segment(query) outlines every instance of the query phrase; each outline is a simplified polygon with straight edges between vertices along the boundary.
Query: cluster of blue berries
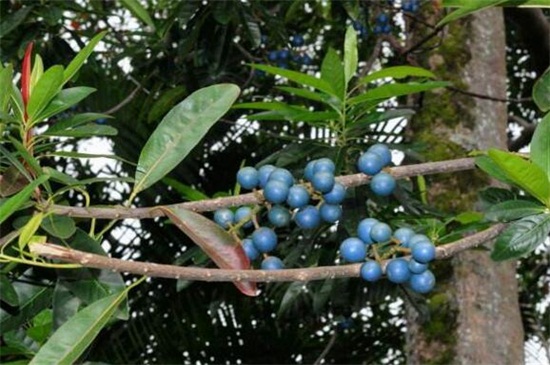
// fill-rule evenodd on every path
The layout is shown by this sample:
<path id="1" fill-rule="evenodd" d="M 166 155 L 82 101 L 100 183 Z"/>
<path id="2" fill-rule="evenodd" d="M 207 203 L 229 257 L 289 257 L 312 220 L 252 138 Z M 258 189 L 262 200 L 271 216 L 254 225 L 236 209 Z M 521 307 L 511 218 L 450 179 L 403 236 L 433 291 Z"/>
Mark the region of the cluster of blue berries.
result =
<path id="1" fill-rule="evenodd" d="M 391 26 L 389 23 L 389 16 L 385 13 L 381 13 L 377 16 L 375 25 L 373 28 L 373 33 L 376 34 L 387 34 L 391 33 Z"/>
<path id="2" fill-rule="evenodd" d="M 271 62 L 275 63 L 277 67 L 287 69 L 290 61 L 298 65 L 311 65 L 313 60 L 301 47 L 304 46 L 305 42 L 303 35 L 299 34 L 294 34 L 290 39 L 290 43 L 293 50 L 286 48 L 278 50 L 272 50 L 267 53 L 267 59 Z"/>
<path id="3" fill-rule="evenodd" d="M 427 293 L 432 290 L 435 285 L 435 277 L 428 267 L 429 262 L 435 259 L 435 246 L 427 236 L 415 233 L 411 228 L 400 228 L 393 232 L 389 225 L 372 218 L 366 218 L 361 221 L 357 228 L 357 237 L 351 237 L 344 240 L 340 246 L 340 255 L 346 262 L 364 262 L 361 267 L 360 274 L 363 279 L 370 282 L 375 282 L 383 276 L 383 269 L 380 263 L 383 257 L 392 257 L 399 253 L 410 253 L 411 259 L 400 257 L 393 258 L 386 264 L 385 273 L 389 281 L 399 284 L 407 283 L 412 290 L 419 293 Z M 368 257 L 375 257 L 370 259 L 364 260 Z"/>
<path id="4" fill-rule="evenodd" d="M 383 144 L 375 144 L 360 156 L 357 163 L 358 170 L 364 174 L 372 176 L 370 183 L 371 190 L 378 196 L 388 196 L 392 194 L 396 186 L 396 182 L 392 175 L 382 171 L 384 167 L 388 166 L 392 160 L 391 152 L 387 146 Z"/>
<path id="5" fill-rule="evenodd" d="M 417 12 L 420 6 L 419 1 L 420 0 L 404 0 L 402 4 L 402 9 L 404 12 L 408 12 L 413 13 Z"/>

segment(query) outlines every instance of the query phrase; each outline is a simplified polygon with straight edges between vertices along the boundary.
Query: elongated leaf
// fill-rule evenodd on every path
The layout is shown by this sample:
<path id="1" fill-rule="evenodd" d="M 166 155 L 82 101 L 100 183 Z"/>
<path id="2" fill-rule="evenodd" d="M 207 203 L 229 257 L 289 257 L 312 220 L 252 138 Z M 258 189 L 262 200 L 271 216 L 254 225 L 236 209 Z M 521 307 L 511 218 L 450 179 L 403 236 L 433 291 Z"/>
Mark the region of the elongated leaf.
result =
<path id="1" fill-rule="evenodd" d="M 2 38 L 8 34 L 14 29 L 20 25 L 26 19 L 28 15 L 34 7 L 27 4 L 21 8 L 13 13 L 3 17 L 2 22 L 0 22 L 0 38 Z"/>
<path id="2" fill-rule="evenodd" d="M 358 65 L 357 39 L 356 32 L 350 24 L 346 31 L 344 45 L 344 70 L 345 88 L 351 79 L 354 75 L 357 69 Z"/>
<path id="3" fill-rule="evenodd" d="M 334 49 L 330 48 L 327 53 L 323 60 L 321 67 L 321 78 L 325 81 L 331 85 L 334 91 L 340 100 L 344 100 L 345 94 L 346 82 L 344 72 L 344 66 L 342 65 L 342 61 Z"/>
<path id="4" fill-rule="evenodd" d="M 22 124 L 24 120 L 24 105 L 22 95 L 18 88 L 17 88 L 15 84 L 11 83 L 11 89 L 10 96 L 14 113 L 16 116 L 17 120 L 19 120 Z"/>
<path id="5" fill-rule="evenodd" d="M 546 174 L 539 166 L 516 155 L 507 152 L 491 149 L 488 152 L 489 157 L 504 171 L 507 177 L 519 187 L 546 205 L 550 207 L 550 184 Z"/>
<path id="6" fill-rule="evenodd" d="M 533 90 L 533 98 L 538 107 L 544 112 L 549 111 L 550 109 L 550 67 L 544 73 L 535 83 Z"/>
<path id="7" fill-rule="evenodd" d="M 171 187 L 185 198 L 190 201 L 196 201 L 210 199 L 207 195 L 202 192 L 175 179 L 168 177 L 161 179 L 165 184 Z"/>
<path id="8" fill-rule="evenodd" d="M 21 228 L 19 238 L 18 236 L 18 241 L 19 251 L 23 251 L 26 246 L 29 242 L 32 237 L 36 232 L 40 226 L 41 222 L 44 217 L 44 213 L 40 212 L 33 215 L 31 219 L 25 224 L 25 226 Z"/>
<path id="9" fill-rule="evenodd" d="M 492 206 L 488 209 L 485 215 L 486 218 L 493 221 L 498 221 L 507 222 L 519 219 L 528 216 L 540 214 L 544 212 L 546 208 L 539 204 L 531 201 L 521 200 L 510 200 L 508 201 L 502 202 Z"/>
<path id="10" fill-rule="evenodd" d="M 369 83 L 375 80 L 386 78 L 401 79 L 407 77 L 413 76 L 422 77 L 435 78 L 435 75 L 431 72 L 425 69 L 419 67 L 409 66 L 395 66 L 382 69 L 366 76 L 362 78 L 358 83 L 363 84 Z"/>
<path id="11" fill-rule="evenodd" d="M 179 101 L 187 94 L 187 88 L 184 86 L 179 86 L 165 92 L 153 105 L 150 110 L 147 118 L 148 122 L 156 121 L 162 117 Z"/>
<path id="12" fill-rule="evenodd" d="M 441 81 L 432 81 L 434 82 L 414 83 L 402 84 L 398 83 L 394 83 L 382 85 L 363 94 L 352 98 L 348 102 L 350 106 L 358 103 L 374 100 L 384 99 L 411 94 L 430 90 L 447 86 L 450 83 Z"/>
<path id="13" fill-rule="evenodd" d="M 89 43 L 79 52 L 69 64 L 65 70 L 63 74 L 63 84 L 64 84 L 71 80 L 91 54 L 93 50 L 99 41 L 104 37 L 107 32 L 104 31 L 99 33 L 91 39 Z"/>
<path id="14" fill-rule="evenodd" d="M 50 156 L 56 156 L 70 158 L 83 159 L 87 159 L 102 158 L 111 159 L 123 162 L 135 166 L 136 164 L 130 161 L 116 155 L 108 154 L 98 154 L 82 153 L 70 151 L 55 151 L 47 155 Z"/>
<path id="15" fill-rule="evenodd" d="M 0 274 L 0 294 L 1 292 L 0 300 L 8 304 L 13 307 L 17 307 L 19 304 L 19 298 L 12 284 L 5 274 Z"/>
<path id="16" fill-rule="evenodd" d="M 8 67 L 0 69 L 0 112 L 11 118 L 11 116 L 7 115 L 9 102 L 11 97 L 10 90 L 12 86 L 13 68 L 12 64 L 7 66 Z M 2 120 L 6 118 L 2 116 Z"/>
<path id="17" fill-rule="evenodd" d="M 108 125 L 101 125 L 93 123 L 89 123 L 74 128 L 52 132 L 49 130 L 42 135 L 47 136 L 58 136 L 80 138 L 85 138 L 95 136 L 112 136 L 117 135 L 118 132 L 116 128 Z"/>
<path id="18" fill-rule="evenodd" d="M 302 296 L 306 295 L 307 292 L 304 288 L 305 283 L 301 282 L 294 282 L 289 285 L 284 294 L 281 300 L 277 314 L 278 317 L 282 316 L 288 311 L 299 301 Z"/>
<path id="19" fill-rule="evenodd" d="M 505 183 L 509 185 L 514 185 L 514 182 L 508 177 L 503 169 L 492 160 L 489 156 L 485 155 L 475 156 L 475 162 L 476 166 L 495 179 Z"/>
<path id="20" fill-rule="evenodd" d="M 62 239 L 66 239 L 70 237 L 74 234 L 76 230 L 76 226 L 74 221 L 72 218 L 65 216 L 60 216 L 53 214 L 49 214 L 43 219 L 41 223 L 41 227 L 52 236 L 57 237 Z"/>
<path id="21" fill-rule="evenodd" d="M 38 55 L 39 54 L 35 55 L 35 59 L 33 67 L 31 74 L 30 83 L 30 89 L 32 92 L 32 90 L 35 86 L 40 78 L 43 74 L 44 71 L 42 58 Z"/>
<path id="22" fill-rule="evenodd" d="M 534 133 L 531 143 L 530 152 L 530 156 L 531 160 L 543 170 L 547 176 L 547 180 L 550 180 L 550 112 L 540 121 Z"/>
<path id="23" fill-rule="evenodd" d="M 73 185 L 78 183 L 78 180 L 69 175 L 68 175 L 50 167 L 44 167 L 43 169 L 46 174 L 50 176 L 50 180 L 61 183 L 67 185 Z"/>
<path id="24" fill-rule="evenodd" d="M 228 233 L 215 223 L 201 215 L 185 209 L 175 208 L 163 208 L 163 209 L 172 222 L 199 246 L 220 268 L 229 269 L 250 269 L 250 263 L 240 244 L 233 239 Z M 235 286 L 244 294 L 250 296 L 254 296 L 258 295 L 255 283 L 249 282 L 234 282 Z"/>
<path id="25" fill-rule="evenodd" d="M 30 363 L 31 365 L 50 364 L 72 364 L 76 362 L 81 355 L 92 342 L 103 328 L 109 321 L 122 301 L 126 298 L 127 290 L 123 292 L 98 300 L 80 311 L 74 316 L 62 325 L 40 349 Z"/>
<path id="26" fill-rule="evenodd" d="M 461 18 L 483 9 L 499 5 L 508 1 L 509 0 L 489 0 L 479 1 L 471 1 L 465 2 L 466 5 L 454 11 L 441 20 L 437 25 L 438 28 L 450 22 Z"/>
<path id="27" fill-rule="evenodd" d="M 143 22 L 155 30 L 155 26 L 152 19 L 147 11 L 141 4 L 138 0 L 121 0 L 122 5 L 128 9 L 131 13 Z"/>
<path id="28" fill-rule="evenodd" d="M 33 181 L 22 190 L 18 193 L 5 201 L 0 207 L 0 224 L 4 221 L 12 214 L 16 211 L 28 201 L 34 190 L 38 186 L 46 181 L 50 177 L 46 175 L 43 175 Z"/>
<path id="29" fill-rule="evenodd" d="M 32 124 L 36 119 L 36 118 L 61 89 L 63 81 L 63 67 L 59 65 L 55 65 L 46 71 L 38 81 L 30 96 L 27 108 L 28 117 Z"/>
<path id="30" fill-rule="evenodd" d="M 136 183 L 132 194 L 136 194 L 162 178 L 178 165 L 199 142 L 218 119 L 226 113 L 239 95 L 240 89 L 234 84 L 218 84 L 201 89 L 195 92 L 171 110 L 164 118 L 148 140 L 141 152 L 135 176 Z"/>
<path id="31" fill-rule="evenodd" d="M 301 88 L 290 87 L 284 86 L 278 86 L 277 89 L 284 91 L 292 95 L 298 96 L 311 100 L 319 102 L 323 102 L 326 103 L 327 99 L 325 94 L 323 94 L 305 89 Z"/>
<path id="32" fill-rule="evenodd" d="M 66 110 L 75 105 L 88 96 L 92 93 L 96 91 L 96 89 L 89 87 L 75 87 L 62 90 L 54 97 L 48 105 L 36 118 L 37 122 L 41 121 L 54 115 Z"/>
<path id="33" fill-rule="evenodd" d="M 271 110 L 286 110 L 290 108 L 297 108 L 301 110 L 305 111 L 308 110 L 300 106 L 289 105 L 285 103 L 273 101 L 274 102 L 256 102 L 242 103 L 236 104 L 231 107 L 234 109 L 248 109 Z"/>
<path id="34" fill-rule="evenodd" d="M 497 239 L 491 258 L 496 261 L 500 261 L 522 257 L 530 253 L 547 239 L 550 229 L 550 214 L 539 214 L 526 217 L 510 225 Z"/>
<path id="35" fill-rule="evenodd" d="M 324 80 L 305 74 L 298 72 L 266 65 L 253 64 L 252 66 L 253 68 L 284 77 L 291 81 L 295 82 L 303 86 L 309 86 L 334 96 L 339 97 L 335 92 L 331 85 Z"/>
<path id="36" fill-rule="evenodd" d="M 53 133 L 78 126 L 86 123 L 92 121 L 99 119 L 103 119 L 112 118 L 112 117 L 106 114 L 94 113 L 84 113 L 80 114 L 77 114 L 66 119 L 58 121 L 47 129 L 49 133 Z"/>

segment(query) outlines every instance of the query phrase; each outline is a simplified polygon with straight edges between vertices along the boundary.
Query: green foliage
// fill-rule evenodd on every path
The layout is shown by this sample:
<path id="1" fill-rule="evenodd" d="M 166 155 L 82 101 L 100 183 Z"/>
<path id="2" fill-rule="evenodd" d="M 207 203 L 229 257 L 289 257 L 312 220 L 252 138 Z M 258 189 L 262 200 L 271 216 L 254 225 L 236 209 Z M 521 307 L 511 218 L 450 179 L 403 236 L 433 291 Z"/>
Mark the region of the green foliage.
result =
<path id="1" fill-rule="evenodd" d="M 542 243 L 547 237 L 550 230 L 550 214 L 544 213 L 525 217 L 511 224 L 498 238 L 491 256 L 495 260 L 500 261 L 510 259 L 517 259 L 530 253 Z"/>

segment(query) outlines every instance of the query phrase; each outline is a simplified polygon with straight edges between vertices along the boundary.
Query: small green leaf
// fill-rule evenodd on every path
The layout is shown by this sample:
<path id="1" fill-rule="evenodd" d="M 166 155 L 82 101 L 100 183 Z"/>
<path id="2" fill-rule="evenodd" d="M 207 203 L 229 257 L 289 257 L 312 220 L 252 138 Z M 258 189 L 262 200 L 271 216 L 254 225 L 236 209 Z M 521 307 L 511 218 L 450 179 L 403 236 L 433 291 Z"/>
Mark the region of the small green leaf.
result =
<path id="1" fill-rule="evenodd" d="M 327 53 L 323 60 L 321 67 L 321 78 L 332 86 L 333 89 L 338 96 L 340 100 L 343 100 L 345 96 L 346 86 L 346 81 L 344 78 L 344 68 L 341 59 L 333 48 L 329 48 Z"/>
<path id="2" fill-rule="evenodd" d="M 550 113 L 547 113 L 539 123 L 535 130 L 531 143 L 530 150 L 530 157 L 532 161 L 544 171 L 548 180 L 550 180 Z"/>
<path id="3" fill-rule="evenodd" d="M 367 101 L 384 99 L 416 93 L 444 87 L 449 85 L 449 82 L 437 81 L 429 81 L 431 82 L 417 83 L 408 83 L 404 84 L 400 83 L 393 83 L 382 85 L 363 94 L 349 99 L 348 104 L 352 105 L 365 102 Z"/>
<path id="4" fill-rule="evenodd" d="M 231 235 L 215 223 L 201 215 L 192 211 L 180 208 L 162 208 L 171 221 L 202 249 L 220 268 L 231 269 L 250 269 L 250 263 L 239 242 L 235 241 Z M 254 296 L 258 295 L 255 283 L 249 282 L 234 282 L 234 285 L 244 294 L 250 296 Z"/>
<path id="5" fill-rule="evenodd" d="M 37 54 L 35 57 L 34 65 L 31 74 L 30 87 L 31 93 L 36 84 L 43 74 L 44 71 L 42 58 Z"/>
<path id="6" fill-rule="evenodd" d="M 76 230 L 76 226 L 74 221 L 72 218 L 65 216 L 61 216 L 53 214 L 50 214 L 44 218 L 41 223 L 41 227 L 52 236 L 57 237 L 62 239 L 66 239 L 70 237 L 74 234 Z"/>
<path id="7" fill-rule="evenodd" d="M 344 45 L 344 72 L 345 86 L 346 88 L 349 82 L 355 74 L 358 66 L 357 38 L 356 32 L 350 24 L 346 31 Z"/>
<path id="8" fill-rule="evenodd" d="M 548 68 L 543 74 L 535 83 L 533 87 L 533 97 L 534 101 L 539 108 L 544 112 L 550 111 L 550 68 Z"/>
<path id="9" fill-rule="evenodd" d="M 26 6 L 21 7 L 20 9 L 8 15 L 3 16 L 2 22 L 0 22 L 0 38 L 2 38 L 8 34 L 22 23 L 24 22 L 28 15 L 35 6 L 30 6 L 29 7 L 27 3 Z"/>
<path id="10" fill-rule="evenodd" d="M 91 54 L 93 50 L 99 41 L 104 37 L 107 32 L 103 31 L 94 36 L 90 42 L 79 52 L 69 64 L 65 70 L 63 74 L 63 84 L 64 84 L 71 80 Z"/>
<path id="11" fill-rule="evenodd" d="M 108 125 L 103 125 L 92 123 L 87 124 L 83 125 L 69 129 L 52 132 L 48 130 L 42 135 L 47 136 L 56 136 L 80 138 L 85 138 L 95 136 L 112 136 L 117 135 L 118 132 L 116 128 Z"/>
<path id="12" fill-rule="evenodd" d="M 431 72 L 425 69 L 419 67 L 409 66 L 395 66 L 382 69 L 366 76 L 360 79 L 359 83 L 364 84 L 369 83 L 375 80 L 386 78 L 400 79 L 412 76 L 421 77 L 435 78 L 436 76 Z"/>
<path id="13" fill-rule="evenodd" d="M 467 1 L 462 3 L 466 4 L 462 7 L 452 12 L 442 19 L 437 25 L 438 28 L 450 22 L 461 18 L 483 9 L 496 6 L 503 3 L 507 2 L 509 0 L 488 0 L 480 1 L 476 0 L 474 1 Z"/>
<path id="14" fill-rule="evenodd" d="M 38 81 L 31 94 L 28 102 L 27 109 L 29 120 L 33 125 L 37 118 L 36 118 L 44 109 L 48 104 L 57 94 L 61 89 L 63 81 L 63 67 L 59 65 L 55 65 L 47 70 Z"/>
<path id="15" fill-rule="evenodd" d="M 39 122 L 52 116 L 60 113 L 66 110 L 75 105 L 88 96 L 92 93 L 96 91 L 96 89 L 89 87 L 75 87 L 62 90 L 52 99 L 48 105 L 36 118 L 36 122 Z"/>
<path id="16" fill-rule="evenodd" d="M 33 181 L 23 189 L 15 195 L 11 197 L 4 202 L 0 206 L 0 223 L 4 222 L 9 216 L 15 212 L 28 201 L 30 197 L 34 191 L 36 187 L 45 182 L 50 176 L 43 175 Z"/>
<path id="17" fill-rule="evenodd" d="M 40 212 L 33 215 L 31 219 L 25 224 L 25 226 L 20 229 L 20 234 L 18 238 L 18 243 L 19 249 L 21 253 L 39 228 L 42 221 L 44 217 L 44 213 Z"/>
<path id="18" fill-rule="evenodd" d="M 0 300 L 8 304 L 13 307 L 19 306 L 19 299 L 17 293 L 14 288 L 12 284 L 5 274 L 1 273 L 0 276 L 0 294 L 1 292 Z"/>
<path id="19" fill-rule="evenodd" d="M 47 132 L 52 134 L 56 132 L 71 128 L 73 128 L 91 121 L 96 121 L 94 120 L 105 118 L 113 118 L 107 114 L 93 113 L 83 113 L 81 114 L 77 114 L 65 119 L 58 121 L 54 124 L 48 128 Z"/>
<path id="20" fill-rule="evenodd" d="M 8 115 L 8 108 L 11 95 L 10 89 L 12 88 L 13 66 L 9 64 L 7 67 L 0 70 L 0 111 L 4 115 L 0 118 L 5 119 L 4 114 L 11 119 L 15 119 Z"/>
<path id="21" fill-rule="evenodd" d="M 147 11 L 143 6 L 138 0 L 121 0 L 121 3 L 135 16 L 153 29 L 156 29 L 152 19 Z"/>
<path id="22" fill-rule="evenodd" d="M 490 149 L 488 152 L 489 157 L 503 170 L 508 178 L 516 185 L 540 201 L 550 208 L 550 184 L 544 171 L 537 165 L 514 154 L 494 149 Z"/>
<path id="23" fill-rule="evenodd" d="M 495 179 L 500 181 L 509 185 L 514 185 L 513 181 L 507 176 L 505 171 L 498 165 L 487 155 L 480 155 L 475 157 L 475 162 L 476 166 Z"/>
<path id="24" fill-rule="evenodd" d="M 539 215 L 528 216 L 511 224 L 497 239 L 491 258 L 496 261 L 500 261 L 519 258 L 527 255 L 537 248 L 541 244 L 545 241 L 550 231 L 550 214 L 537 214 Z"/>
<path id="25" fill-rule="evenodd" d="M 49 309 L 45 309 L 36 315 L 32 320 L 32 326 L 26 330 L 26 334 L 35 341 L 39 343 L 44 343 L 50 333 L 52 329 L 53 321 L 52 314 L 52 310 L 48 308 Z"/>
<path id="26" fill-rule="evenodd" d="M 546 208 L 543 206 L 535 202 L 524 200 L 508 200 L 510 201 L 505 201 L 492 206 L 486 211 L 485 216 L 488 220 L 495 221 L 508 222 L 532 215 L 536 215 L 544 212 Z"/>
<path id="27" fill-rule="evenodd" d="M 132 195 L 136 194 L 160 180 L 182 161 L 192 149 L 197 145 L 207 132 L 229 109 L 239 95 L 240 89 L 234 84 L 218 84 L 198 90 L 174 107 L 164 118 L 148 140 L 141 152 L 135 176 L 136 183 Z"/>

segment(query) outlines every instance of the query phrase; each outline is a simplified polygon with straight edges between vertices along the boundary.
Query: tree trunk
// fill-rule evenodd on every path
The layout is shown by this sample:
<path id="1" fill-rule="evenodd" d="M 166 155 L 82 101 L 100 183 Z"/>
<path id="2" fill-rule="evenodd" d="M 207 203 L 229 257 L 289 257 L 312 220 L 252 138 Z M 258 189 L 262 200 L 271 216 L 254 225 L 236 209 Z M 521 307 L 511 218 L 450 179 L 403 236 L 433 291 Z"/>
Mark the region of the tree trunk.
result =
<path id="1" fill-rule="evenodd" d="M 412 308 L 407 308 L 408 325 L 407 344 L 408 362 L 412 364 L 522 364 L 524 352 L 523 331 L 518 302 L 518 290 L 515 275 L 515 262 L 495 263 L 490 259 L 488 250 L 469 250 L 435 266 L 436 275 L 441 283 L 428 300 L 428 320 Z M 495 8 L 477 13 L 467 19 L 452 23 L 440 44 L 431 51 L 418 56 L 416 62 L 430 69 L 443 79 L 452 81 L 456 87 L 475 93 L 506 98 L 505 33 L 502 10 Z M 505 103 L 476 98 L 446 90 L 436 95 L 426 95 L 420 112 L 411 123 L 411 134 L 414 139 L 427 143 L 429 147 L 428 157 L 433 160 L 463 156 L 471 150 L 484 150 L 491 147 L 506 149 L 506 134 L 507 112 Z M 445 212 L 456 213 L 474 209 L 477 192 L 490 181 L 478 172 L 473 172 L 429 179 L 429 202 Z M 415 34 L 411 41 L 422 39 L 427 34 Z M 436 14 L 427 14 L 431 24 L 435 23 Z"/>

